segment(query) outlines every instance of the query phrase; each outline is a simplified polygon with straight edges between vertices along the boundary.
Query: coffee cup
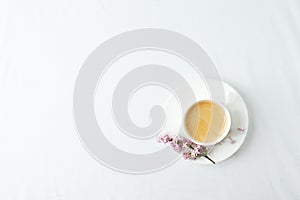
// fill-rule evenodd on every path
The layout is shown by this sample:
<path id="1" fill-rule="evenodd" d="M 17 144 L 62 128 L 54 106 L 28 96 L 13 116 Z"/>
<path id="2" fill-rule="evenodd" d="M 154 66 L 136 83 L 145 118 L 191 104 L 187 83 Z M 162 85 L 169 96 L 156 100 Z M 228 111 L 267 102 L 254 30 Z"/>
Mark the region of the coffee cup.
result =
<path id="1" fill-rule="evenodd" d="M 222 104 L 218 102 L 210 100 L 204 100 L 193 103 L 187 110 L 184 115 L 183 122 L 183 132 L 185 136 L 195 143 L 208 146 L 213 145 L 221 141 L 228 135 L 231 125 L 231 119 L 230 114 L 227 108 Z"/>

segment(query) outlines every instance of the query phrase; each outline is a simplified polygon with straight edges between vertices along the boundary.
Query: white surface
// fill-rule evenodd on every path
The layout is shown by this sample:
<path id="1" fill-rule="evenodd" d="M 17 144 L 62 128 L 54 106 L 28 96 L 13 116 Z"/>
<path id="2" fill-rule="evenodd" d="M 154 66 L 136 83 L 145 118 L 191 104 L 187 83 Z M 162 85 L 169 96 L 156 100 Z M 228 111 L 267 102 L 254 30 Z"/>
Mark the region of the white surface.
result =
<path id="1" fill-rule="evenodd" d="M 298 187 L 300 160 L 299 138 L 300 102 L 299 88 L 300 82 L 300 2 L 296 0 L 255 0 L 241 1 L 237 0 L 193 1 L 140 1 L 93 0 L 81 1 L 34 1 L 0 0 L 0 199 L 11 200 L 46 200 L 143 199 L 192 199 L 196 197 L 206 199 L 300 199 Z M 200 166 L 181 161 L 162 171 L 156 173 L 136 176 L 115 172 L 99 164 L 82 147 L 75 132 L 72 115 L 72 92 L 77 73 L 89 53 L 102 42 L 116 34 L 141 27 L 155 27 L 175 30 L 188 36 L 200 44 L 209 54 L 217 66 L 224 80 L 237 89 L 245 100 L 249 110 L 250 124 L 247 139 L 242 147 L 235 156 L 215 166 Z"/>

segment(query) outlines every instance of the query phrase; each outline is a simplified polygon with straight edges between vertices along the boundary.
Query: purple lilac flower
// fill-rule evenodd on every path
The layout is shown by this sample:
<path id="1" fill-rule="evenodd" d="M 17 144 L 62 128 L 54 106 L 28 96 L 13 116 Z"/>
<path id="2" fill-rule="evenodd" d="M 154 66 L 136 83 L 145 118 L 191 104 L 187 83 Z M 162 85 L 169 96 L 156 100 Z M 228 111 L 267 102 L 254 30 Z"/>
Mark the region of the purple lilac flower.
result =
<path id="1" fill-rule="evenodd" d="M 155 139 L 157 139 L 157 142 L 166 144 L 166 143 L 170 142 L 172 138 L 167 134 L 161 136 L 159 136 Z"/>
<path id="2" fill-rule="evenodd" d="M 178 135 L 174 137 L 170 143 L 170 144 L 176 152 L 181 152 L 183 149 L 183 137 Z"/>
<path id="3" fill-rule="evenodd" d="M 182 147 L 179 145 L 173 142 L 172 141 L 171 145 L 174 151 L 178 152 L 178 153 L 182 151 Z"/>
<path id="4" fill-rule="evenodd" d="M 188 142 L 183 142 L 182 147 L 184 149 L 190 148 L 189 147 L 189 146 Z"/>
<path id="5" fill-rule="evenodd" d="M 189 150 L 183 153 L 183 158 L 186 159 L 191 160 L 195 160 L 197 158 L 198 154 L 192 150 Z"/>
<path id="6" fill-rule="evenodd" d="M 182 154 L 184 159 L 189 159 L 191 156 L 190 152 L 185 152 Z"/>
<path id="7" fill-rule="evenodd" d="M 189 160 L 195 160 L 196 158 L 196 156 L 191 152 L 193 151 L 187 151 L 182 154 L 184 159 Z"/>
<path id="8" fill-rule="evenodd" d="M 191 156 L 193 157 L 197 157 L 199 153 L 198 150 L 199 149 L 193 149 L 191 152 Z"/>

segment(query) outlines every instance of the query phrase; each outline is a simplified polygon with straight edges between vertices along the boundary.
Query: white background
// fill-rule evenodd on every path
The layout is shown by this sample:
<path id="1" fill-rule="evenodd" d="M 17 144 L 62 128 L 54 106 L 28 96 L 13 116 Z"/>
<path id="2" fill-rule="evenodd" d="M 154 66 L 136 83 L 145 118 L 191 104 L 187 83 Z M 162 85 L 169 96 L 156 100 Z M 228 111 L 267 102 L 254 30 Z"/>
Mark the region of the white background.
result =
<path id="1" fill-rule="evenodd" d="M 300 119 L 300 2 L 296 0 L 204 0 L 178 1 L 138 0 L 132 1 L 118 0 L 56 0 L 50 1 L 28 0 L 0 0 L 0 200 L 44 200 L 170 199 L 300 199 L 299 183 L 300 173 L 299 123 Z M 179 32 L 193 39 L 203 47 L 215 63 L 223 79 L 237 89 L 244 98 L 248 106 L 250 118 L 250 129 L 244 145 L 235 156 L 215 166 L 198 166 L 182 160 L 162 171 L 145 175 L 131 175 L 119 173 L 105 167 L 94 160 L 83 148 L 75 131 L 72 114 L 72 94 L 77 74 L 82 64 L 91 51 L 104 41 L 119 33 L 142 27 L 164 28 Z"/>

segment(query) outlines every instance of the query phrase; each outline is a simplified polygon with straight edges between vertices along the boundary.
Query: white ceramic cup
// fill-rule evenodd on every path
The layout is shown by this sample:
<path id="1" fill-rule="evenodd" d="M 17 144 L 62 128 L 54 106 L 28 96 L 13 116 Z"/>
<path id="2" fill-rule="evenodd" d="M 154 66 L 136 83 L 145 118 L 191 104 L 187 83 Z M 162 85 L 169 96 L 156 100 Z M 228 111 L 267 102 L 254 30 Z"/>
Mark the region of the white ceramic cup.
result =
<path id="1" fill-rule="evenodd" d="M 228 134 L 230 130 L 231 126 L 231 119 L 230 114 L 227 108 L 222 104 L 215 101 L 209 100 L 202 100 L 194 103 L 189 107 L 188 108 L 185 112 L 183 120 L 183 126 L 182 124 L 184 136 L 188 138 L 189 140 L 193 141 L 193 142 L 198 144 L 207 146 L 216 144 L 223 140 Z M 188 132 L 185 125 L 185 121 L 187 113 L 191 107 L 195 105 L 196 104 L 201 103 L 203 102 L 210 102 L 219 106 L 223 109 L 227 120 L 226 126 L 223 130 L 220 137 L 219 136 L 216 140 L 209 142 L 200 142 L 196 140 L 193 139 Z"/>

